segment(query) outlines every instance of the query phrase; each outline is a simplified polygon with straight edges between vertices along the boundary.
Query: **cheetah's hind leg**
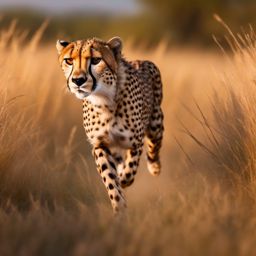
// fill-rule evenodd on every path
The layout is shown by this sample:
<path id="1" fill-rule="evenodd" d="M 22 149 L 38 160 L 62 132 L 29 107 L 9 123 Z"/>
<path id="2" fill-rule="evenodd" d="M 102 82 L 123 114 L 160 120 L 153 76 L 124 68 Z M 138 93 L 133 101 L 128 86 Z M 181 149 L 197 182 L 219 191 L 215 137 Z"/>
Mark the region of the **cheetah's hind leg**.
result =
<path id="1" fill-rule="evenodd" d="M 163 114 L 160 106 L 155 106 L 153 112 L 150 122 L 149 126 L 146 133 L 146 138 L 145 142 L 147 150 L 147 167 L 149 171 L 153 176 L 157 176 L 160 174 L 161 168 L 160 159 L 159 155 L 162 142 L 164 128 L 163 125 Z"/>

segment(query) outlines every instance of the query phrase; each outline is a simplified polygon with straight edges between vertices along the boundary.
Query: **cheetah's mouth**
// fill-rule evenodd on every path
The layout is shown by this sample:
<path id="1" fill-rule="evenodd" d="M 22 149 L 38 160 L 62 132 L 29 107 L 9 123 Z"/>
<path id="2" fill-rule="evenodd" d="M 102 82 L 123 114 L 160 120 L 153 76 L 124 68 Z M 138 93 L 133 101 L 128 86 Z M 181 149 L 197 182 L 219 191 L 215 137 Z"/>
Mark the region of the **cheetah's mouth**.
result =
<path id="1" fill-rule="evenodd" d="M 79 89 L 76 91 L 79 93 L 81 93 L 89 95 L 90 93 L 91 92 L 87 92 L 83 90 Z"/>
<path id="2" fill-rule="evenodd" d="M 75 85 L 72 82 L 69 87 L 69 88 L 71 92 L 71 93 L 75 94 L 75 96 L 79 99 L 83 99 L 91 94 L 92 92 L 90 85 L 84 86 L 86 85 L 83 85 L 79 87 Z"/>
<path id="3" fill-rule="evenodd" d="M 96 86 L 97 84 L 95 83 L 94 82 L 90 91 L 87 90 L 86 87 L 82 86 L 75 89 L 75 93 L 77 97 L 81 99 L 82 98 L 84 98 L 90 95 L 94 92 L 97 86 Z"/>
<path id="4" fill-rule="evenodd" d="M 83 99 L 90 95 L 91 93 L 91 91 L 87 91 L 82 89 L 83 88 L 72 88 L 71 86 L 70 91 L 75 94 L 75 96 L 79 99 Z"/>
<path id="5" fill-rule="evenodd" d="M 77 89 L 77 91 L 76 95 L 78 96 L 79 94 L 79 98 L 84 98 L 90 95 L 92 93 L 90 92 L 79 89 Z"/>
<path id="6" fill-rule="evenodd" d="M 80 86 L 78 86 L 75 84 L 71 82 L 69 86 L 68 86 L 71 92 L 75 94 L 75 96 L 79 99 L 83 99 L 87 97 L 93 93 L 97 86 L 97 84 L 96 82 L 90 83 L 86 83 Z"/>

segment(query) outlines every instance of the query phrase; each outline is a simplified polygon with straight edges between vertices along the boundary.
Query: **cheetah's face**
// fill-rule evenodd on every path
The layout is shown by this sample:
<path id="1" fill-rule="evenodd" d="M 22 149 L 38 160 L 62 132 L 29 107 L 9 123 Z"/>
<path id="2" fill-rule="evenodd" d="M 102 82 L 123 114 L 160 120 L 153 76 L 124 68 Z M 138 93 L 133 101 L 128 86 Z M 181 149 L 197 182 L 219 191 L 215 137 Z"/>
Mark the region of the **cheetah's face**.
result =
<path id="1" fill-rule="evenodd" d="M 67 80 L 67 85 L 71 92 L 75 94 L 77 98 L 82 99 L 86 97 L 92 100 L 95 98 L 108 98 L 113 99 L 116 92 L 116 85 L 118 64 L 121 54 L 121 50 L 122 44 L 120 38 L 115 37 L 107 42 L 104 42 L 98 39 L 79 40 L 70 43 L 68 42 L 58 40 L 56 45 L 59 55 L 59 60 L 65 76 Z"/>

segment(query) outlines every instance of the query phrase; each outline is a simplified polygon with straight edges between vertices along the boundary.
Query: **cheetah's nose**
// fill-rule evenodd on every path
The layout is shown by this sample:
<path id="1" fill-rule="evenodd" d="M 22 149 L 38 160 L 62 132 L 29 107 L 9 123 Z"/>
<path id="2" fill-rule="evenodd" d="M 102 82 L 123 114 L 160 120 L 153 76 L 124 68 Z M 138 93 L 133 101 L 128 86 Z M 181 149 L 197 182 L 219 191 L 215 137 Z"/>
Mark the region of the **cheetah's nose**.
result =
<path id="1" fill-rule="evenodd" d="M 80 86 L 84 84 L 87 80 L 87 78 L 85 77 L 82 77 L 78 78 L 72 78 L 72 82 L 76 84 L 78 86 Z"/>

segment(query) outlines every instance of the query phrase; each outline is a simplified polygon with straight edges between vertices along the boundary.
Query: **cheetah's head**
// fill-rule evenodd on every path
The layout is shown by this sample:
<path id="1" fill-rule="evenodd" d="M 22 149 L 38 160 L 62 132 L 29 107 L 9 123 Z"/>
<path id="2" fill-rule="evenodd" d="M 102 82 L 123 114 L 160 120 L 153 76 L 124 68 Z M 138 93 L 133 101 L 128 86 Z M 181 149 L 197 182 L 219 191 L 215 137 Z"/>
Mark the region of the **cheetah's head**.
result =
<path id="1" fill-rule="evenodd" d="M 86 98 L 92 101 L 96 99 L 103 98 L 113 100 L 116 92 L 117 76 L 118 68 L 121 57 L 122 42 L 119 37 L 115 37 L 106 42 L 96 38 L 85 40 L 80 40 L 72 42 L 69 42 L 58 40 L 56 45 L 59 56 L 59 61 L 67 80 L 67 85 L 71 92 L 75 94 L 77 98 L 82 99 Z"/>

